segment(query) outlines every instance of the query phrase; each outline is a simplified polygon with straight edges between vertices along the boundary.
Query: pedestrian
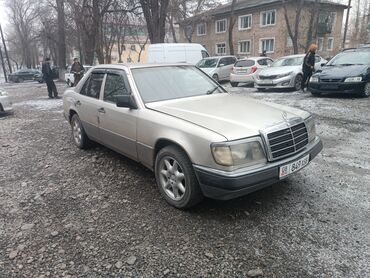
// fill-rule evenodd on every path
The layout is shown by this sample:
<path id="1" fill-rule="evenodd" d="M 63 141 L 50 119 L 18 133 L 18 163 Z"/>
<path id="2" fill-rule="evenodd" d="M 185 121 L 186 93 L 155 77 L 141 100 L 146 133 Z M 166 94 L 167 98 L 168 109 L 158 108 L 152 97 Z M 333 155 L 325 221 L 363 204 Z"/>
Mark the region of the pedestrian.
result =
<path id="1" fill-rule="evenodd" d="M 262 55 L 261 53 L 261 57 L 267 57 L 266 50 L 263 50 Z"/>
<path id="2" fill-rule="evenodd" d="M 315 56 L 317 48 L 317 45 L 315 44 L 311 44 L 308 51 L 305 56 L 303 62 L 302 68 L 303 76 L 301 86 L 301 91 L 305 91 L 304 90 L 306 87 L 311 76 L 315 69 L 314 70 L 315 62 Z"/>
<path id="3" fill-rule="evenodd" d="M 48 94 L 49 98 L 59 98 L 56 86 L 53 80 L 53 73 L 50 66 L 50 58 L 46 58 L 44 63 L 42 65 L 42 69 L 43 77 L 45 81 L 47 86 Z"/>
<path id="4" fill-rule="evenodd" d="M 71 73 L 75 74 L 74 75 L 74 86 L 78 86 L 77 85 L 82 78 L 85 70 L 83 66 L 80 63 L 78 58 L 77 57 L 73 59 L 74 62 L 71 68 Z"/>

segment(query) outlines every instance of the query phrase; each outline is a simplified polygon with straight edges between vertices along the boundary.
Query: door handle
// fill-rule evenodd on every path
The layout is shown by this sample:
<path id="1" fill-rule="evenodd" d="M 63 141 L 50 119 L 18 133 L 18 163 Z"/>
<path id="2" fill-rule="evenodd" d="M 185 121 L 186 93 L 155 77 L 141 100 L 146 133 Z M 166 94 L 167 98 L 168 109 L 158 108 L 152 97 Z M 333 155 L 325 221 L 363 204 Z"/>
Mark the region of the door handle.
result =
<path id="1" fill-rule="evenodd" d="M 105 109 L 104 108 L 100 108 L 99 107 L 98 112 L 101 113 L 105 114 Z"/>
<path id="2" fill-rule="evenodd" d="M 76 106 L 80 106 L 81 104 L 81 102 L 79 100 L 75 102 L 75 104 Z"/>

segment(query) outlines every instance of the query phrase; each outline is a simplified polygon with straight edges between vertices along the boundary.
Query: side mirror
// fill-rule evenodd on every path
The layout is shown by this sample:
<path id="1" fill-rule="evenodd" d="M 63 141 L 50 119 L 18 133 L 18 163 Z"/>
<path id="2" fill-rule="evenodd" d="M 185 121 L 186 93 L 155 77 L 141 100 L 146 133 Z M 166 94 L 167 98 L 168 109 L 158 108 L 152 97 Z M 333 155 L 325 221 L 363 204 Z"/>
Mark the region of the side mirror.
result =
<path id="1" fill-rule="evenodd" d="M 325 66 L 327 63 L 321 63 L 321 67 Z"/>
<path id="2" fill-rule="evenodd" d="M 226 65 L 222 63 L 221 65 L 220 63 L 218 67 L 222 67 Z"/>
<path id="3" fill-rule="evenodd" d="M 116 99 L 116 106 L 119 107 L 123 107 L 133 109 L 137 109 L 138 107 L 132 95 L 124 95 L 120 96 L 117 96 Z"/>

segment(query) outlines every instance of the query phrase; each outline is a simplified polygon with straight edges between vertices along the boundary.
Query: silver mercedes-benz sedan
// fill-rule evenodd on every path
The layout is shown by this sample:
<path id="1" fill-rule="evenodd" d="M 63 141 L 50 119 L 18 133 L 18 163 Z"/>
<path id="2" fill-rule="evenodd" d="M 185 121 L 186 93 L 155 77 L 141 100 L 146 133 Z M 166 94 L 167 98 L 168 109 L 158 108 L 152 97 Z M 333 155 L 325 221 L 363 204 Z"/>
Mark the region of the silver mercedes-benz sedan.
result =
<path id="1" fill-rule="evenodd" d="M 76 88 L 67 89 L 63 97 L 64 113 L 72 128 L 73 141 L 78 147 L 83 149 L 89 146 L 90 141 L 96 141 L 143 164 L 154 172 L 159 190 L 169 204 L 182 209 L 188 208 L 200 202 L 204 196 L 216 199 L 226 200 L 247 194 L 277 182 L 305 167 L 322 150 L 322 143 L 315 133 L 315 126 L 311 113 L 271 103 L 266 103 L 243 96 L 230 94 L 209 76 L 194 66 L 177 64 L 175 65 L 102 65 L 94 67 L 81 81 Z"/>
<path id="2" fill-rule="evenodd" d="M 0 113 L 4 113 L 12 112 L 13 108 L 12 103 L 7 93 L 4 91 L 0 89 Z"/>

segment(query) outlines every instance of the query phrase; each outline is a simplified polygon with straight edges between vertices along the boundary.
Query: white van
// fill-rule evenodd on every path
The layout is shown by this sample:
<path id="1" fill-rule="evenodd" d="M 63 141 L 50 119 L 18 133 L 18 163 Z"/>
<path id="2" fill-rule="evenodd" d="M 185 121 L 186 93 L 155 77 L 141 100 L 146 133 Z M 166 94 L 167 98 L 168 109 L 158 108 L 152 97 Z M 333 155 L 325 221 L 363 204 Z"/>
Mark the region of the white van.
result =
<path id="1" fill-rule="evenodd" d="M 148 63 L 185 63 L 194 64 L 194 65 L 202 59 L 209 56 L 207 51 L 202 45 L 194 43 L 161 43 L 159 44 L 153 44 L 149 46 L 148 51 Z"/>

